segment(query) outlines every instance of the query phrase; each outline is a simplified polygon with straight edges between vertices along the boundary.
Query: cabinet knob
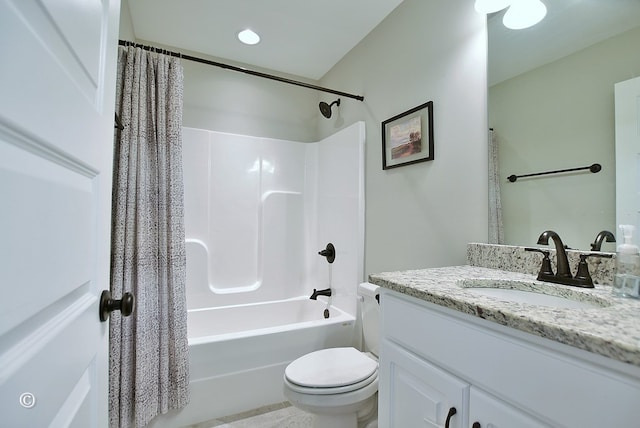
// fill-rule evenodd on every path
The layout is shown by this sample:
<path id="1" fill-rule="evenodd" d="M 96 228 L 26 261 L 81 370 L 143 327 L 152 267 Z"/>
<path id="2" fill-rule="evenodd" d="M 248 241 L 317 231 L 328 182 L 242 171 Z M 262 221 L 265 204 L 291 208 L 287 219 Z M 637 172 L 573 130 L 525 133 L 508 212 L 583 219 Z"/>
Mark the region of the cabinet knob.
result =
<path id="1" fill-rule="evenodd" d="M 481 428 L 481 424 L 479 422 L 475 422 L 472 424 L 472 428 Z"/>
<path id="2" fill-rule="evenodd" d="M 451 407 L 449 410 L 445 423 L 445 428 L 449 428 L 451 418 L 457 413 L 457 411 L 455 407 Z"/>

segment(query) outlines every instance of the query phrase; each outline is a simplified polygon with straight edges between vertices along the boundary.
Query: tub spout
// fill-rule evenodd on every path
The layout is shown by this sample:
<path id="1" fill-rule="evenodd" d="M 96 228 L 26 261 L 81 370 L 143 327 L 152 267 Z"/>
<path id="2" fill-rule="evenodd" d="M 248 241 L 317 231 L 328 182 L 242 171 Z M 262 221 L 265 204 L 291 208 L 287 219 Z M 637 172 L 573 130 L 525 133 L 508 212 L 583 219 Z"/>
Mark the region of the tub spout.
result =
<path id="1" fill-rule="evenodd" d="M 312 295 L 311 294 L 310 299 L 315 300 L 317 300 L 317 296 L 330 296 L 332 295 L 331 288 L 329 288 L 321 290 L 317 290 L 314 288 Z"/>

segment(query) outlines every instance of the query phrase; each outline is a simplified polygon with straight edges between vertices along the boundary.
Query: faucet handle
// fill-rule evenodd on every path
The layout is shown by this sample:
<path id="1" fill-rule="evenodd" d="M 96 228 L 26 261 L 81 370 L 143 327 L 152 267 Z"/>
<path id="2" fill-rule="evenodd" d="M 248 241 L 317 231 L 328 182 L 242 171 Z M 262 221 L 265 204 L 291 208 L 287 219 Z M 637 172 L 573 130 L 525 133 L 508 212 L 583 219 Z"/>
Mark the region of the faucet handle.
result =
<path id="1" fill-rule="evenodd" d="M 543 276 L 549 276 L 549 275 L 553 276 L 554 274 L 551 266 L 551 262 L 549 256 L 550 252 L 548 250 L 544 250 L 537 248 L 525 247 L 525 251 L 542 253 L 544 255 L 539 273 L 538 274 L 538 279 Z"/>
<path id="2" fill-rule="evenodd" d="M 593 287 L 593 283 L 586 260 L 588 257 L 611 258 L 613 254 L 588 253 L 590 254 L 579 254 L 580 259 L 575 277 L 574 278 L 584 287 Z"/>
<path id="3" fill-rule="evenodd" d="M 335 256 L 336 254 L 334 245 L 332 243 L 328 243 L 325 249 L 322 250 L 318 252 L 318 254 L 324 257 L 326 257 L 328 263 L 332 264 L 335 260 Z"/>
<path id="4" fill-rule="evenodd" d="M 573 277 L 583 285 L 593 287 L 593 283 L 590 274 L 586 260 L 587 257 L 589 257 L 589 254 L 579 254 L 580 259 L 575 277 Z"/>

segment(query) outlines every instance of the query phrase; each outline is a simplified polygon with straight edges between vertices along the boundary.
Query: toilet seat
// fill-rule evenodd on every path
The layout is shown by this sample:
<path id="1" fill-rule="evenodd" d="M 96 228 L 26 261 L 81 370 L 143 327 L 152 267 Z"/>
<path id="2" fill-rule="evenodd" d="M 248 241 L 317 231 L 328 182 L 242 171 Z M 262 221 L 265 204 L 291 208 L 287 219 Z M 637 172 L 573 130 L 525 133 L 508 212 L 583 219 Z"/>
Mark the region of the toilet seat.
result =
<path id="1" fill-rule="evenodd" d="M 284 380 L 285 385 L 291 390 L 301 394 L 314 395 L 323 395 L 342 394 L 363 389 L 378 379 L 378 374 L 376 370 L 370 377 L 356 383 L 335 387 L 305 387 L 293 383 L 285 377 Z"/>
<path id="2" fill-rule="evenodd" d="M 297 359 L 287 366 L 284 378 L 289 387 L 296 392 L 315 395 L 338 394 L 349 392 L 365 387 L 377 379 L 378 362 L 354 348 L 347 348 L 331 348 L 312 352 Z"/>

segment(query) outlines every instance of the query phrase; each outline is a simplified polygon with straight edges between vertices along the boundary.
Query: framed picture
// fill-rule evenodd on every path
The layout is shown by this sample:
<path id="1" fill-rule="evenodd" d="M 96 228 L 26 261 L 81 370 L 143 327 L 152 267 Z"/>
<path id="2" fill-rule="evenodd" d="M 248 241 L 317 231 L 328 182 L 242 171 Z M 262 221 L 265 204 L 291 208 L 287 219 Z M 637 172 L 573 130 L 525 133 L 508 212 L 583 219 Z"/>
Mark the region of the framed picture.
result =
<path id="1" fill-rule="evenodd" d="M 382 145 L 383 155 L 382 160 L 383 170 L 433 160 L 434 156 L 433 127 L 433 101 L 425 103 L 382 122 Z"/>

